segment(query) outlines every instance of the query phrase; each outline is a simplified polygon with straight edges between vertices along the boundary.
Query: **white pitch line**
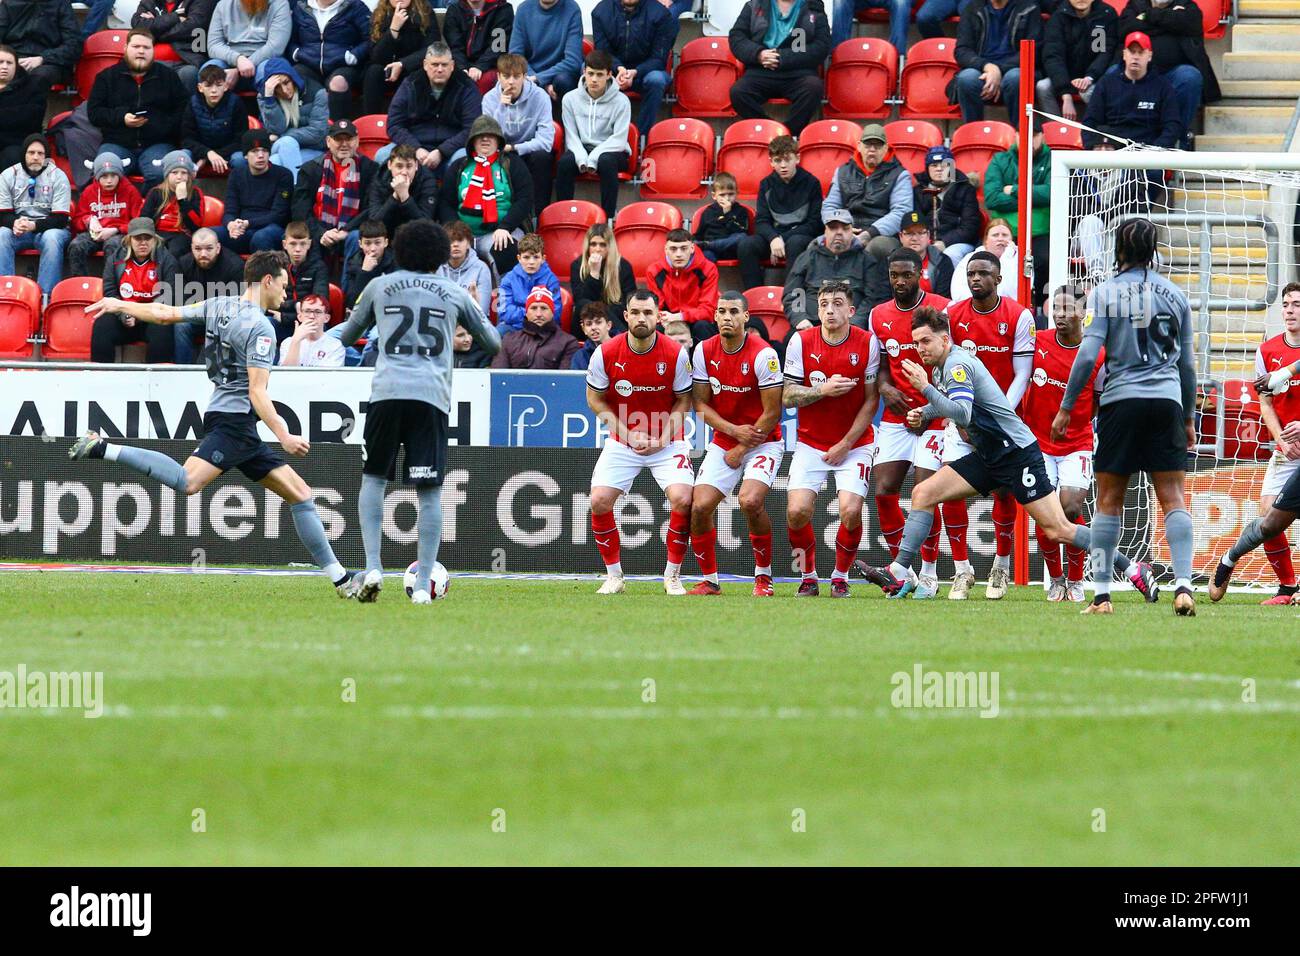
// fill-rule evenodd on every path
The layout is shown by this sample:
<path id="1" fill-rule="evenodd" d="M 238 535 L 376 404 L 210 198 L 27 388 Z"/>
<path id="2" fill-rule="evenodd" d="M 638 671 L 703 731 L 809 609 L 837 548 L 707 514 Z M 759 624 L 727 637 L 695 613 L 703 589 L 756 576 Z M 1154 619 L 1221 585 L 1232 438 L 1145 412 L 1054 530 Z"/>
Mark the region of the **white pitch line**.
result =
<path id="1" fill-rule="evenodd" d="M 1081 676 L 1112 677 L 1131 677 L 1139 679 L 1184 682 L 1223 683 L 1240 687 L 1242 681 L 1251 675 L 1227 675 L 1196 672 L 1152 671 L 1137 669 L 1090 669 L 1044 665 L 1024 665 L 1029 669 Z M 1300 690 L 1300 679 L 1266 678 L 1252 678 L 1258 686 L 1262 684 Z"/>

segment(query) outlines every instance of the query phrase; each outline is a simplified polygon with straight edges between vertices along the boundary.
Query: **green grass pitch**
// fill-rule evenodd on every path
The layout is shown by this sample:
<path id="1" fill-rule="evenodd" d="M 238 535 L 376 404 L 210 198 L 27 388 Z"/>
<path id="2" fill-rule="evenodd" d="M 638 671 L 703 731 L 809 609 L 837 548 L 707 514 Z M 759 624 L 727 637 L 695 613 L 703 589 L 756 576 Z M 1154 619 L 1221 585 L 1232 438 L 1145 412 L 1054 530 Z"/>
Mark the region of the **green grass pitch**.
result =
<path id="1" fill-rule="evenodd" d="M 668 598 L 653 584 L 633 584 L 622 598 L 597 598 L 593 581 L 511 582 L 455 580 L 448 599 L 427 608 L 411 607 L 393 578 L 377 606 L 339 601 L 320 579 L 12 572 L 0 578 L 0 669 L 103 671 L 107 713 L 92 721 L 73 711 L 0 710 L 0 842 L 6 864 L 1298 864 L 1300 860 L 1300 653 L 1296 609 L 1257 607 L 1258 597 L 1234 596 L 1214 607 L 1202 595 L 1196 619 L 1175 619 L 1167 596 L 1154 608 L 1120 595 L 1113 619 L 1081 618 L 1075 605 L 1046 605 L 1038 588 L 1016 588 L 1004 602 L 890 602 L 860 582 L 851 601 L 793 600 L 791 584 L 765 602 L 732 583 L 720 599 Z M 891 707 L 892 674 L 924 670 L 998 672 L 1000 713 Z M 343 701 L 346 680 L 355 681 L 355 702 Z M 1253 681 L 1255 702 L 1243 702 L 1245 680 Z"/>

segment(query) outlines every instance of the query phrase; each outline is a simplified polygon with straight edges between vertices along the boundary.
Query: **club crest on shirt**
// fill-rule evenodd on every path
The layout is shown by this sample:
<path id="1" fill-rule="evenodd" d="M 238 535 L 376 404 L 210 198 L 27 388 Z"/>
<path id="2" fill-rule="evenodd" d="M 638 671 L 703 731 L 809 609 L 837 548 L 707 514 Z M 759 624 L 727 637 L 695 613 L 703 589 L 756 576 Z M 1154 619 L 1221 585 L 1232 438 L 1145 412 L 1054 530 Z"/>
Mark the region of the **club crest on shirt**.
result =
<path id="1" fill-rule="evenodd" d="M 850 364 L 855 367 L 858 363 L 859 358 L 859 354 L 855 352 L 851 352 L 849 357 L 850 359 Z"/>
<path id="2" fill-rule="evenodd" d="M 657 374 L 661 376 L 665 374 L 667 369 L 667 362 L 658 362 L 656 366 Z"/>
<path id="3" fill-rule="evenodd" d="M 1008 324 L 1004 322 L 999 324 L 998 329 L 998 335 L 1005 335 L 1008 330 Z"/>
<path id="4" fill-rule="evenodd" d="M 750 370 L 750 366 L 748 362 L 742 362 L 740 369 L 742 375 L 747 375 Z"/>

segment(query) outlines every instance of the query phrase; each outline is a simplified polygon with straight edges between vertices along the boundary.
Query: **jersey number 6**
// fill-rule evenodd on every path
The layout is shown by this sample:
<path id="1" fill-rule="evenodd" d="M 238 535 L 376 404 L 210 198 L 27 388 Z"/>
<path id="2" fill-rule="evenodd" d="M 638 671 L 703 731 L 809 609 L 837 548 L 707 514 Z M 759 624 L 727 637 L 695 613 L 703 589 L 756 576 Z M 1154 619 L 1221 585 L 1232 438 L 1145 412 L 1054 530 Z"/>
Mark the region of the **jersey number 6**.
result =
<path id="1" fill-rule="evenodd" d="M 385 305 L 384 314 L 399 316 L 400 320 L 395 332 L 384 345 L 386 353 L 393 355 L 407 355 L 414 354 L 424 357 L 436 357 L 444 351 L 445 341 L 442 331 L 432 324 L 433 320 L 446 318 L 443 310 L 430 307 L 420 307 L 418 335 L 432 337 L 433 346 L 403 344 L 403 340 L 408 332 L 415 323 L 415 315 L 410 307 L 403 305 Z"/>

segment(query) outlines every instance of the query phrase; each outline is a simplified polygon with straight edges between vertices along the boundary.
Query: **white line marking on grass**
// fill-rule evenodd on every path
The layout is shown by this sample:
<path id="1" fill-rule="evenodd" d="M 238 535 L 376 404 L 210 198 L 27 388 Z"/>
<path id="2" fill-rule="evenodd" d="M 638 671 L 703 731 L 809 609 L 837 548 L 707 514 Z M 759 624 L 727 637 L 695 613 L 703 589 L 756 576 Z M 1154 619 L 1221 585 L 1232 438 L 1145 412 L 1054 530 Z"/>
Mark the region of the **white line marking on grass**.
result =
<path id="1" fill-rule="evenodd" d="M 1186 682 L 1221 683 L 1240 686 L 1245 675 L 1238 676 L 1195 672 L 1161 671 L 1152 671 L 1140 669 L 1096 669 L 1052 666 L 1024 665 L 1029 669 L 1081 676 L 1112 677 L 1129 677 L 1146 680 Z M 1264 684 L 1292 689 L 1300 689 L 1300 680 L 1280 678 L 1254 678 L 1257 684 Z"/>

